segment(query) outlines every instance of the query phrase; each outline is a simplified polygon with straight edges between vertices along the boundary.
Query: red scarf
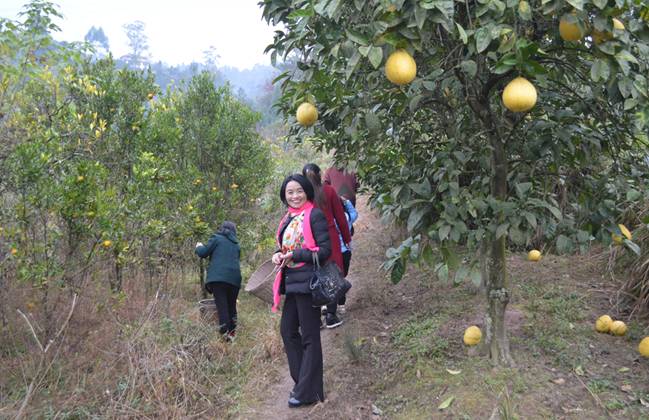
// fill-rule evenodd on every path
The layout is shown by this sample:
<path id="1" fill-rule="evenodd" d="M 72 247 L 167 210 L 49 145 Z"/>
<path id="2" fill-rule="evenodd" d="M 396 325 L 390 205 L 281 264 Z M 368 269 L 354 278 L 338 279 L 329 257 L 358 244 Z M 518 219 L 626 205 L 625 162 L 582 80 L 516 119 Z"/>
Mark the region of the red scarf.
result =
<path id="1" fill-rule="evenodd" d="M 288 218 L 297 216 L 304 212 L 304 218 L 302 226 L 303 243 L 301 245 L 302 248 L 317 252 L 319 248 L 316 243 L 311 229 L 310 218 L 311 212 L 314 207 L 313 202 L 307 201 L 299 208 L 293 208 L 289 207 L 286 215 L 282 219 L 278 227 L 276 237 L 279 249 L 283 248 L 282 247 L 280 235 L 282 228 Z M 273 312 L 277 312 L 280 302 L 280 293 L 279 293 L 282 277 L 282 268 L 277 273 L 273 285 L 273 297 L 274 303 L 272 309 Z M 305 265 L 302 262 L 299 266 Z"/>

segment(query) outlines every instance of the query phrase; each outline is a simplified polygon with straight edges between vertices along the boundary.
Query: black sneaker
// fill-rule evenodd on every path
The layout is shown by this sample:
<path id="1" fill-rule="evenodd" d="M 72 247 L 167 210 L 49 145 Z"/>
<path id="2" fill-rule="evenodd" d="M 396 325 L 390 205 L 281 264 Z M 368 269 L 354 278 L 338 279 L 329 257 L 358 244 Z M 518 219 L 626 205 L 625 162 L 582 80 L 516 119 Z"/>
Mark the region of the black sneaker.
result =
<path id="1" fill-rule="evenodd" d="M 328 313 L 326 317 L 326 326 L 328 329 L 332 329 L 338 327 L 344 322 L 335 315 L 337 314 L 334 314 Z"/>

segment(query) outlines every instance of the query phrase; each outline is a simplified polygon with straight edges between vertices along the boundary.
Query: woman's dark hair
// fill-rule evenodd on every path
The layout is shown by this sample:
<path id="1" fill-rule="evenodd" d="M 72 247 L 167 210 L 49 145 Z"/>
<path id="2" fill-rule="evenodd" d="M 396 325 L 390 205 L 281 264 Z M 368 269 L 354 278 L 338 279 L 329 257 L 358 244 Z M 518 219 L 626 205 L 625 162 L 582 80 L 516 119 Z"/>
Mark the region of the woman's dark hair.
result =
<path id="1" fill-rule="evenodd" d="M 236 225 L 234 222 L 228 221 L 224 221 L 220 227 L 217 231 L 219 233 L 225 234 L 228 232 L 232 232 L 235 236 L 236 234 Z"/>
<path id="2" fill-rule="evenodd" d="M 308 163 L 303 167 L 302 174 L 310 181 L 313 186 L 315 201 L 318 207 L 323 210 L 327 207 L 326 199 L 323 192 L 321 176 L 321 171 L 319 167 L 314 163 Z"/>
<path id="3" fill-rule="evenodd" d="M 286 199 L 286 187 L 289 182 L 294 181 L 298 183 L 303 189 L 306 195 L 308 201 L 314 201 L 314 189 L 311 183 L 307 178 L 300 174 L 293 174 L 286 177 L 281 186 L 280 191 L 280 198 L 283 203 L 288 206 L 288 203 Z"/>

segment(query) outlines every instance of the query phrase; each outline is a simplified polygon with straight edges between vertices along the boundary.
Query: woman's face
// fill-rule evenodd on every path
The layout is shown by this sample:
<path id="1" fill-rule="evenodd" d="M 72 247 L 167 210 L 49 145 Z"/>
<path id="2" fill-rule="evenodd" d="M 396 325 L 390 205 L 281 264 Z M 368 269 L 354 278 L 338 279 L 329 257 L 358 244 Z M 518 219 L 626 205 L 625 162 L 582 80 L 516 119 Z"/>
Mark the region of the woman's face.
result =
<path id="1" fill-rule="evenodd" d="M 307 197 L 305 192 L 302 187 L 298 182 L 294 181 L 290 181 L 286 186 L 285 195 L 286 200 L 289 206 L 293 208 L 300 208 L 307 201 Z"/>

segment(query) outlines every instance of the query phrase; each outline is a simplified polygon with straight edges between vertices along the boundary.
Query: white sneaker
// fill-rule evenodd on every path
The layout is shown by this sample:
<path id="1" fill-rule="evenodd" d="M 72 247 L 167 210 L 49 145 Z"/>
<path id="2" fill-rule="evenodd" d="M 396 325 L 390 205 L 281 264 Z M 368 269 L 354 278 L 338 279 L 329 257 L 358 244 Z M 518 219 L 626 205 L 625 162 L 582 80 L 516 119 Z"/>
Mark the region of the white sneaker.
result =
<path id="1" fill-rule="evenodd" d="M 327 314 L 327 307 L 326 305 L 322 305 L 321 308 L 321 315 L 324 316 Z"/>

